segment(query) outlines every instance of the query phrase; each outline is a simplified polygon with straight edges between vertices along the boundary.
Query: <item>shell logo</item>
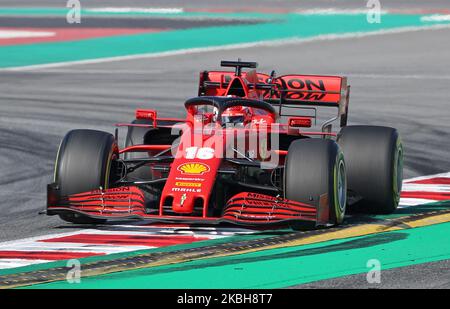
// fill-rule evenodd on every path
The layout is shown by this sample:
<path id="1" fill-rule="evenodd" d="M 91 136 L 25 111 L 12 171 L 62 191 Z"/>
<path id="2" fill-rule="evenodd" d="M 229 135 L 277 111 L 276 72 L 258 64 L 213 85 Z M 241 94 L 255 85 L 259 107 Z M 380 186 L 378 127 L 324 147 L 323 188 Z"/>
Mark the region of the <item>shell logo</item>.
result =
<path id="1" fill-rule="evenodd" d="M 183 173 L 181 174 L 198 175 L 202 175 L 205 173 L 210 171 L 210 170 L 209 166 L 203 163 L 185 163 L 177 167 L 177 170 Z"/>

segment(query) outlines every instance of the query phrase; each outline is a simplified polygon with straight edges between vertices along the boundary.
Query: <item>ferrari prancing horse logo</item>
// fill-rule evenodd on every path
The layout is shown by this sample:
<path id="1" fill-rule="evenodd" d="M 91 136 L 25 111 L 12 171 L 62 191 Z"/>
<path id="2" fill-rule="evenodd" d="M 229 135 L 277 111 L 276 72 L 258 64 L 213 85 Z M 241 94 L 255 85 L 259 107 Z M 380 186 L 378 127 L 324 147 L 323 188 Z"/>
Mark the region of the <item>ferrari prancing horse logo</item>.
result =
<path id="1" fill-rule="evenodd" d="M 183 205 L 187 197 L 186 193 L 185 193 L 181 196 L 180 205 L 180 206 L 184 206 Z"/>

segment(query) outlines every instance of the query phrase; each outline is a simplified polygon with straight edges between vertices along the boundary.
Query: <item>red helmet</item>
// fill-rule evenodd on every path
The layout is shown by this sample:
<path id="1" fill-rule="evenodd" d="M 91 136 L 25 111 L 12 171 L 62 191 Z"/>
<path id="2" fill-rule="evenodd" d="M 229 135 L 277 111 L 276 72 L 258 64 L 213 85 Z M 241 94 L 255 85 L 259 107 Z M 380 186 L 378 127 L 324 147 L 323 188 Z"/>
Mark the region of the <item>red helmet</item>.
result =
<path id="1" fill-rule="evenodd" d="M 226 110 L 222 113 L 221 119 L 223 125 L 228 124 L 240 124 L 244 125 L 250 122 L 251 120 L 251 115 L 249 110 L 247 107 L 237 106 L 235 107 L 231 107 Z"/>

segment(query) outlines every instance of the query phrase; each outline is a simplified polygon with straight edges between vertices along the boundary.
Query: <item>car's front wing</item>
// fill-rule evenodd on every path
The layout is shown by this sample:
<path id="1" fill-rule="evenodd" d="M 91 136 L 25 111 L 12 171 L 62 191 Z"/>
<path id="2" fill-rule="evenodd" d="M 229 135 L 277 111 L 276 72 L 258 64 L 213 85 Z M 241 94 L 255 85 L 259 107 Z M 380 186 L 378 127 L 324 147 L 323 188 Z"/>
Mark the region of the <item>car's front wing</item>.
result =
<path id="1" fill-rule="evenodd" d="M 153 221 L 181 221 L 191 223 L 201 223 L 216 224 L 224 222 L 242 225 L 254 225 L 277 224 L 294 221 L 299 222 L 312 223 L 316 225 L 328 225 L 328 209 L 322 209 L 318 207 L 281 198 L 250 192 L 242 192 L 229 199 L 220 217 L 196 216 L 185 214 L 170 215 L 162 213 L 158 210 L 148 210 L 145 206 L 145 200 L 144 193 L 137 186 L 129 186 L 100 190 L 95 190 L 62 197 L 56 184 L 48 184 L 47 214 L 52 215 L 67 213 L 74 213 L 97 219 L 147 219 Z"/>

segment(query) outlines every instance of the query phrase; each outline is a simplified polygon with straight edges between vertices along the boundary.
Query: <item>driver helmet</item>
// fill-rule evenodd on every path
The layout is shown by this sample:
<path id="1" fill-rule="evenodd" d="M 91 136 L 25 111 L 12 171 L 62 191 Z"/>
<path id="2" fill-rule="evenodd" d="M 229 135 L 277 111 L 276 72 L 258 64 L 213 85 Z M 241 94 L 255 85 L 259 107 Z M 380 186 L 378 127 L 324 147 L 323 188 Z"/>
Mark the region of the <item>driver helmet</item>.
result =
<path id="1" fill-rule="evenodd" d="M 244 125 L 249 122 L 250 117 L 250 113 L 247 107 L 243 107 L 239 106 L 237 107 L 233 107 L 229 108 L 223 112 L 221 117 L 222 123 L 222 125 L 230 124 L 237 125 Z"/>

